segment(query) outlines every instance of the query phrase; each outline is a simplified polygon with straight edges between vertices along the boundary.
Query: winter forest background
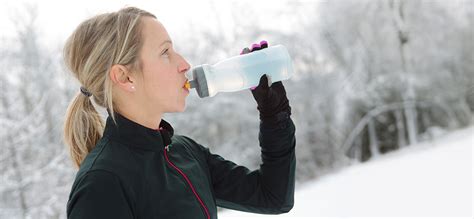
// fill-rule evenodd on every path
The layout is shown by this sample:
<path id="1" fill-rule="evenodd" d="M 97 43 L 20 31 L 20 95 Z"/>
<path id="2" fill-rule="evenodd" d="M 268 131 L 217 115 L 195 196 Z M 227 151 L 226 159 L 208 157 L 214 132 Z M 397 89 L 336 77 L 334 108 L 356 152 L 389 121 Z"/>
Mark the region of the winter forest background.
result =
<path id="1" fill-rule="evenodd" d="M 292 117 L 297 127 L 297 186 L 358 162 L 369 162 L 386 153 L 417 143 L 431 140 L 442 134 L 472 125 L 474 108 L 474 2 L 467 0 L 380 0 L 284 1 L 277 4 L 281 7 L 265 7 L 273 2 L 229 1 L 225 3 L 209 0 L 198 3 L 208 12 L 187 10 L 192 16 L 185 16 L 175 6 L 175 19 L 181 19 L 181 24 L 172 27 L 163 19 L 176 47 L 191 64 L 214 63 L 224 58 L 239 54 L 242 48 L 264 39 L 271 44 L 283 44 L 288 48 L 294 62 L 295 74 L 290 80 L 284 82 L 292 108 Z M 38 24 L 38 17 L 42 16 L 37 3 L 16 5 L 0 4 L 10 12 L 7 21 L 13 29 L 0 29 L 0 159 L 0 218 L 65 218 L 65 206 L 76 171 L 73 166 L 62 138 L 62 126 L 67 105 L 79 90 L 79 84 L 70 77 L 63 64 L 61 50 L 65 39 L 80 22 L 95 13 L 84 14 L 66 28 L 54 27 L 64 32 L 64 37 L 58 40 L 45 38 L 44 27 L 47 23 Z M 193 90 L 188 98 L 186 112 L 179 114 L 169 114 L 164 116 L 175 128 L 177 133 L 189 136 L 225 158 L 255 170 L 260 163 L 260 149 L 258 145 L 258 112 L 250 91 L 219 94 L 212 98 L 200 99 Z M 153 1 L 145 8 L 160 17 L 160 1 Z M 108 12 L 126 5 L 142 6 L 129 1 L 118 7 L 108 7 Z"/>

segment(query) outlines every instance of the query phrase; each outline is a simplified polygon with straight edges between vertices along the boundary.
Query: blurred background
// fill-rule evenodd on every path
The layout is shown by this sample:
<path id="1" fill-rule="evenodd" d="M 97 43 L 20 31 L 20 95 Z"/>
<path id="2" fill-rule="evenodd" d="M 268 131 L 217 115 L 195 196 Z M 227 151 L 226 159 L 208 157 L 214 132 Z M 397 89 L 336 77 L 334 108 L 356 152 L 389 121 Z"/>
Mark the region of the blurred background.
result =
<path id="1" fill-rule="evenodd" d="M 81 21 L 99 13 L 115 11 L 125 6 L 137 6 L 154 13 L 167 29 L 177 50 L 193 65 L 215 62 L 239 54 L 242 48 L 266 39 L 270 45 L 284 44 L 292 56 L 295 72 L 292 78 L 284 83 L 292 109 L 292 117 L 296 126 L 297 152 L 297 197 L 292 215 L 302 216 L 472 216 L 472 147 L 474 143 L 473 114 L 474 110 L 474 3 L 469 0 L 414 0 L 252 1 L 248 0 L 154 1 L 66 1 L 0 0 L 0 140 L 0 218 L 65 218 L 66 202 L 76 173 L 62 139 L 62 126 L 67 106 L 80 87 L 65 68 L 62 59 L 62 48 L 66 39 Z M 179 134 L 188 136 L 225 158 L 252 169 L 258 168 L 261 161 L 258 140 L 259 120 L 255 102 L 250 92 L 221 93 L 211 98 L 200 99 L 192 90 L 184 113 L 163 115 Z M 251 215 L 234 215 L 221 209 L 223 214 L 238 217 Z M 423 190 L 426 194 L 416 194 Z"/>

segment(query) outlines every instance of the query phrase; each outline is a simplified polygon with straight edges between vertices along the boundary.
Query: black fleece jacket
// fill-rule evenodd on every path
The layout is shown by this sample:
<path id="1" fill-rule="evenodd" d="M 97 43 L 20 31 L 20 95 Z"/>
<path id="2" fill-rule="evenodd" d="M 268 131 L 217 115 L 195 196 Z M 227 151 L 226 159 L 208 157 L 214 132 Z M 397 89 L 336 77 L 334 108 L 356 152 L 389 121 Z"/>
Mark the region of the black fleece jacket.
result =
<path id="1" fill-rule="evenodd" d="M 209 149 L 184 136 L 175 135 L 172 126 L 163 119 L 160 124 L 160 130 L 153 130 L 136 123 L 116 113 L 116 124 L 108 116 L 104 133 L 94 149 L 88 154 L 81 165 L 72 188 L 67 206 L 67 218 L 85 218 L 89 219 L 100 218 L 135 218 L 139 219 L 164 218 L 182 219 L 197 218 L 217 218 L 217 206 L 243 211 L 266 214 L 278 214 L 290 211 L 294 203 L 295 161 L 295 126 L 291 119 L 287 118 L 277 123 L 261 123 L 259 137 L 262 162 L 259 169 L 252 171 L 245 167 L 236 164 L 210 152 Z"/>

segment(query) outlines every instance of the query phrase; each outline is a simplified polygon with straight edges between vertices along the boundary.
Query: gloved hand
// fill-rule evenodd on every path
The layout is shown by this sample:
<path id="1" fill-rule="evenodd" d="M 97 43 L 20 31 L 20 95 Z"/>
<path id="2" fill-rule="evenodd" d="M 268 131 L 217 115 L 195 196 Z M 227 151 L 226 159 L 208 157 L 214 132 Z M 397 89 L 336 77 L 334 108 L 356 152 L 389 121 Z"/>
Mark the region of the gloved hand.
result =
<path id="1" fill-rule="evenodd" d="M 287 119 L 291 114 L 291 108 L 289 105 L 289 101 L 286 95 L 286 91 L 281 81 L 276 82 L 272 84 L 268 80 L 267 76 L 263 75 L 260 79 L 258 87 L 251 88 L 252 94 L 257 103 L 257 108 L 260 114 L 260 120 L 263 122 L 276 123 L 283 120 Z M 250 49 L 248 48 L 244 48 L 241 53 L 241 55 L 264 49 L 268 47 L 268 43 L 265 41 L 261 41 L 260 44 L 253 44 Z"/>

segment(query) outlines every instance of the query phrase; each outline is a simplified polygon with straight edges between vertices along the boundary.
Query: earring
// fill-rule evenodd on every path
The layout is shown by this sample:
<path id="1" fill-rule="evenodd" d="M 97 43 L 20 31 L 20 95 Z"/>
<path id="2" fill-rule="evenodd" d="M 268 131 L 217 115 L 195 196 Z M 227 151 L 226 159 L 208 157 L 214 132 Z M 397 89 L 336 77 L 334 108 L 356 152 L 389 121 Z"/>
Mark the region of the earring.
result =
<path id="1" fill-rule="evenodd" d="M 133 86 L 130 87 L 132 88 L 130 89 L 135 90 L 135 87 Z"/>

